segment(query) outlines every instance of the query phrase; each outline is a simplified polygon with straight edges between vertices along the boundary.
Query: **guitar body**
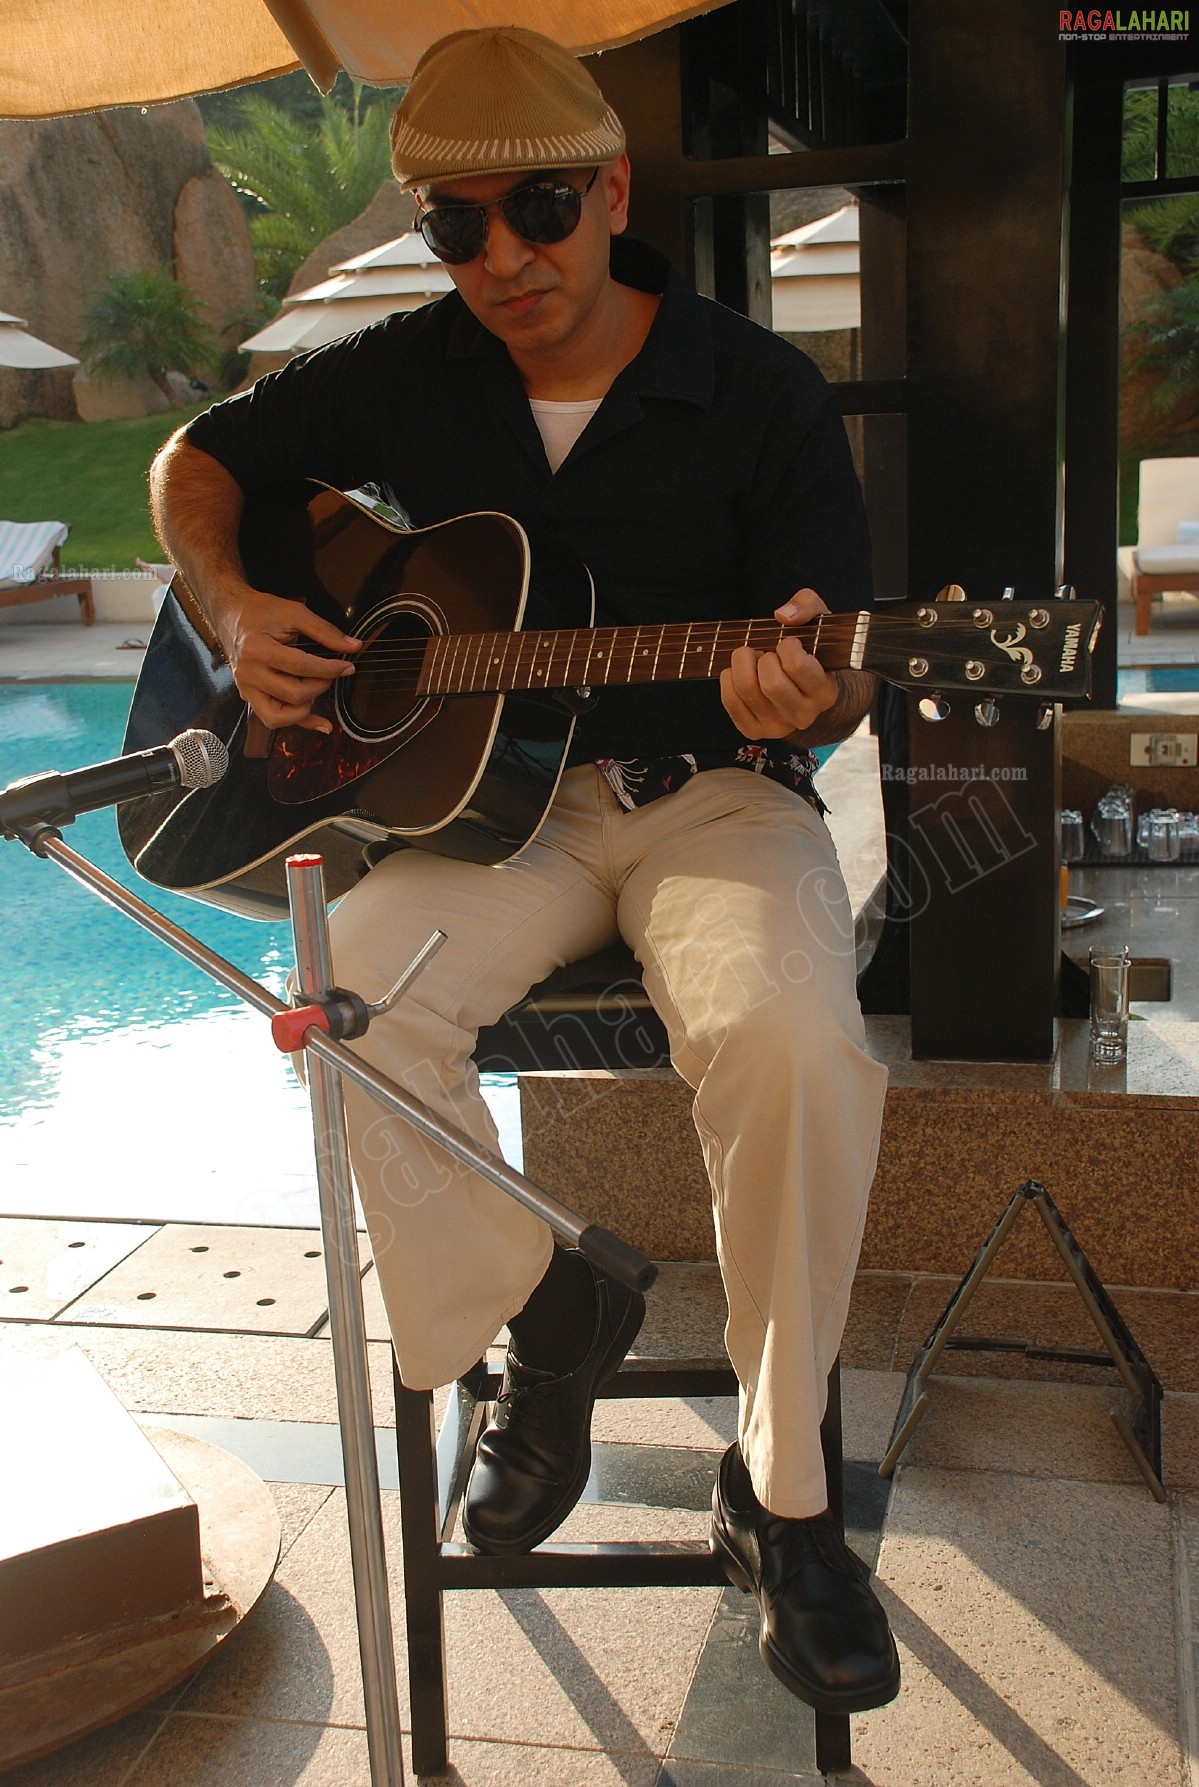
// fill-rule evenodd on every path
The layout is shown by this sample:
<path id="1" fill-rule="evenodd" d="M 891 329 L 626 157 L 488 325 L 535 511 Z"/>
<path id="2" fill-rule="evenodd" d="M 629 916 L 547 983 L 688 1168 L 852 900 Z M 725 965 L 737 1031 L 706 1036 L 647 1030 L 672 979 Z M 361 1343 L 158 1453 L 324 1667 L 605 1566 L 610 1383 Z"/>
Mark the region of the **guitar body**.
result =
<path id="1" fill-rule="evenodd" d="M 127 753 L 166 743 L 188 726 L 210 730 L 225 742 L 231 759 L 225 776 L 211 788 L 154 795 L 118 808 L 120 840 L 133 866 L 150 882 L 255 916 L 274 918 L 287 910 L 284 857 L 298 847 L 322 853 L 330 898 L 348 890 L 365 870 L 364 849 L 416 845 L 464 860 L 495 864 L 515 854 L 538 830 L 558 785 L 574 725 L 569 702 L 543 691 L 422 698 L 414 686 L 423 645 L 434 635 L 518 630 L 527 625 L 590 626 L 594 592 L 585 566 L 539 546 L 535 564 L 525 532 L 507 516 L 479 512 L 415 531 L 394 527 L 338 492 L 310 486 L 293 498 L 248 503 L 240 532 L 243 563 L 254 586 L 296 599 L 372 643 L 371 663 L 400 665 L 385 675 L 364 669 L 336 684 L 316 706 L 335 726 L 330 736 L 290 727 L 274 735 L 266 755 L 247 725 L 247 711 L 196 599 L 177 576 L 162 606 L 134 694 L 123 748 Z"/>
<path id="2" fill-rule="evenodd" d="M 507 515 L 481 511 L 417 530 L 392 526 L 363 503 L 312 484 L 291 496 L 247 504 L 239 540 L 248 578 L 258 588 L 298 600 L 363 641 L 352 676 L 338 679 L 314 706 L 333 726 L 328 735 L 292 727 L 271 734 L 247 713 L 202 608 L 176 575 L 153 632 L 132 705 L 123 749 L 130 753 L 165 744 L 189 726 L 209 730 L 226 743 L 230 768 L 213 788 L 150 795 L 118 809 L 120 839 L 134 867 L 151 882 L 259 917 L 286 911 L 285 856 L 301 843 L 325 857 L 326 887 L 334 898 L 354 884 L 381 852 L 406 845 L 485 865 L 505 861 L 535 837 L 557 789 L 575 721 L 595 686 L 716 679 L 742 646 L 773 652 L 785 635 L 797 636 L 827 670 L 864 669 L 941 702 L 945 691 L 962 691 L 971 701 L 1014 694 L 1048 704 L 1089 694 L 1092 656 L 1100 622 L 1098 603 L 1066 601 L 973 605 L 952 585 L 934 602 L 883 615 L 823 613 L 790 627 L 762 617 L 595 627 L 591 575 L 570 555 L 539 541 L 535 561 L 525 531 Z"/>

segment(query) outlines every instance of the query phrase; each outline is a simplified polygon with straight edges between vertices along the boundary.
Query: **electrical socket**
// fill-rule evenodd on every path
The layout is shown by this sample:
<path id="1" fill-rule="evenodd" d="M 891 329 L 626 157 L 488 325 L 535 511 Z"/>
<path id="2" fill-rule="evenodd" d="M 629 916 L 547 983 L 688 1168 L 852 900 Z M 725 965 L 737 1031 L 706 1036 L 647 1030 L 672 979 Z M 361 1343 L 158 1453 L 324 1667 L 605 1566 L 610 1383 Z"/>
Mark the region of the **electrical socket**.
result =
<path id="1" fill-rule="evenodd" d="M 1188 767 L 1196 766 L 1199 737 L 1196 733 L 1158 732 L 1154 733 L 1134 733 L 1130 735 L 1130 765 Z"/>

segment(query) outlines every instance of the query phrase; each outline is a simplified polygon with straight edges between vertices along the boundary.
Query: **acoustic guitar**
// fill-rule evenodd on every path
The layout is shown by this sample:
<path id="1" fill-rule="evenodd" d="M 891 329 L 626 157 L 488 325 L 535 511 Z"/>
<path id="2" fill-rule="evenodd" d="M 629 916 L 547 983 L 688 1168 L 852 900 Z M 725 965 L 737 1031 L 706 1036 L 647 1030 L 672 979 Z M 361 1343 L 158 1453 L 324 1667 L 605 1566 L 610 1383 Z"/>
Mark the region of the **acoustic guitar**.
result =
<path id="1" fill-rule="evenodd" d="M 269 733 L 248 713 L 202 607 L 178 574 L 159 612 L 133 698 L 124 750 L 159 746 L 190 725 L 214 731 L 229 747 L 229 771 L 211 788 L 151 795 L 117 810 L 121 842 L 136 871 L 153 883 L 252 915 L 275 918 L 287 909 L 284 858 L 299 845 L 322 853 L 331 898 L 351 887 L 378 852 L 407 845 L 489 865 L 505 861 L 534 838 L 554 797 L 577 717 L 605 686 L 717 678 L 737 647 L 772 649 L 792 633 L 828 668 L 860 668 L 915 691 L 1032 696 L 1043 702 L 1087 695 L 1099 616 L 1098 604 L 940 601 L 887 612 L 831 615 L 791 629 L 765 618 L 596 628 L 592 582 L 586 567 L 545 543 L 533 547 L 519 523 L 501 513 L 473 513 L 422 529 L 403 528 L 360 501 L 321 486 L 292 497 L 248 502 L 240 531 L 243 563 L 254 587 L 299 599 L 363 641 L 353 676 L 337 680 L 314 706 L 334 725 L 330 735 L 292 727 Z"/>

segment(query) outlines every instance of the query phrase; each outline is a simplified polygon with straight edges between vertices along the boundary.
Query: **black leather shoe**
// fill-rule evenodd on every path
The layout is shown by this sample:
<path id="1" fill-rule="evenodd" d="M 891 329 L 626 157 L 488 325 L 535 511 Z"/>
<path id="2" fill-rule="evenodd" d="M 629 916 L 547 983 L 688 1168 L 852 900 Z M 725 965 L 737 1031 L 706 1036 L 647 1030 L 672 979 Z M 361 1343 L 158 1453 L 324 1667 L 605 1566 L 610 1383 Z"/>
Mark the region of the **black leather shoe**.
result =
<path id="1" fill-rule="evenodd" d="M 563 1375 L 523 1365 L 510 1344 L 501 1389 L 490 1423 L 480 1437 L 463 1507 L 463 1526 L 467 1539 L 478 1550 L 490 1553 L 527 1552 L 557 1529 L 576 1504 L 588 1479 L 591 1461 L 590 1423 L 598 1386 L 617 1369 L 645 1319 L 645 1298 L 592 1269 L 596 1287 L 595 1329 L 587 1352 L 578 1367 Z"/>
<path id="2" fill-rule="evenodd" d="M 869 1586 L 869 1568 L 847 1547 L 829 1513 L 808 1519 L 786 1519 L 766 1511 L 758 1501 L 736 1444 L 723 1457 L 714 1492 L 711 1547 L 733 1585 L 757 1596 L 761 1616 L 759 1650 L 768 1669 L 796 1696 L 822 1713 L 853 1713 L 881 1706 L 896 1697 L 900 1683 L 899 1659 L 883 1608 Z"/>

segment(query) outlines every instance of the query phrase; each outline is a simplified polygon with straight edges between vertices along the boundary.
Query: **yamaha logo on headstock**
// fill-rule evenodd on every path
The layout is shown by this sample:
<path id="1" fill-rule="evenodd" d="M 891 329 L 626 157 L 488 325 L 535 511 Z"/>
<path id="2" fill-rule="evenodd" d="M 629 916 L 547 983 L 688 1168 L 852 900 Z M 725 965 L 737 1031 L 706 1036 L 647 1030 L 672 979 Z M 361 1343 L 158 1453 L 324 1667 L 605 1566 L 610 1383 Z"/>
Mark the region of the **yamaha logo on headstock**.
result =
<path id="1" fill-rule="evenodd" d="M 1079 621 L 1067 625 L 1062 645 L 1060 664 L 1060 673 L 1067 673 L 1074 669 L 1081 643 L 1082 633 L 1082 626 Z"/>

